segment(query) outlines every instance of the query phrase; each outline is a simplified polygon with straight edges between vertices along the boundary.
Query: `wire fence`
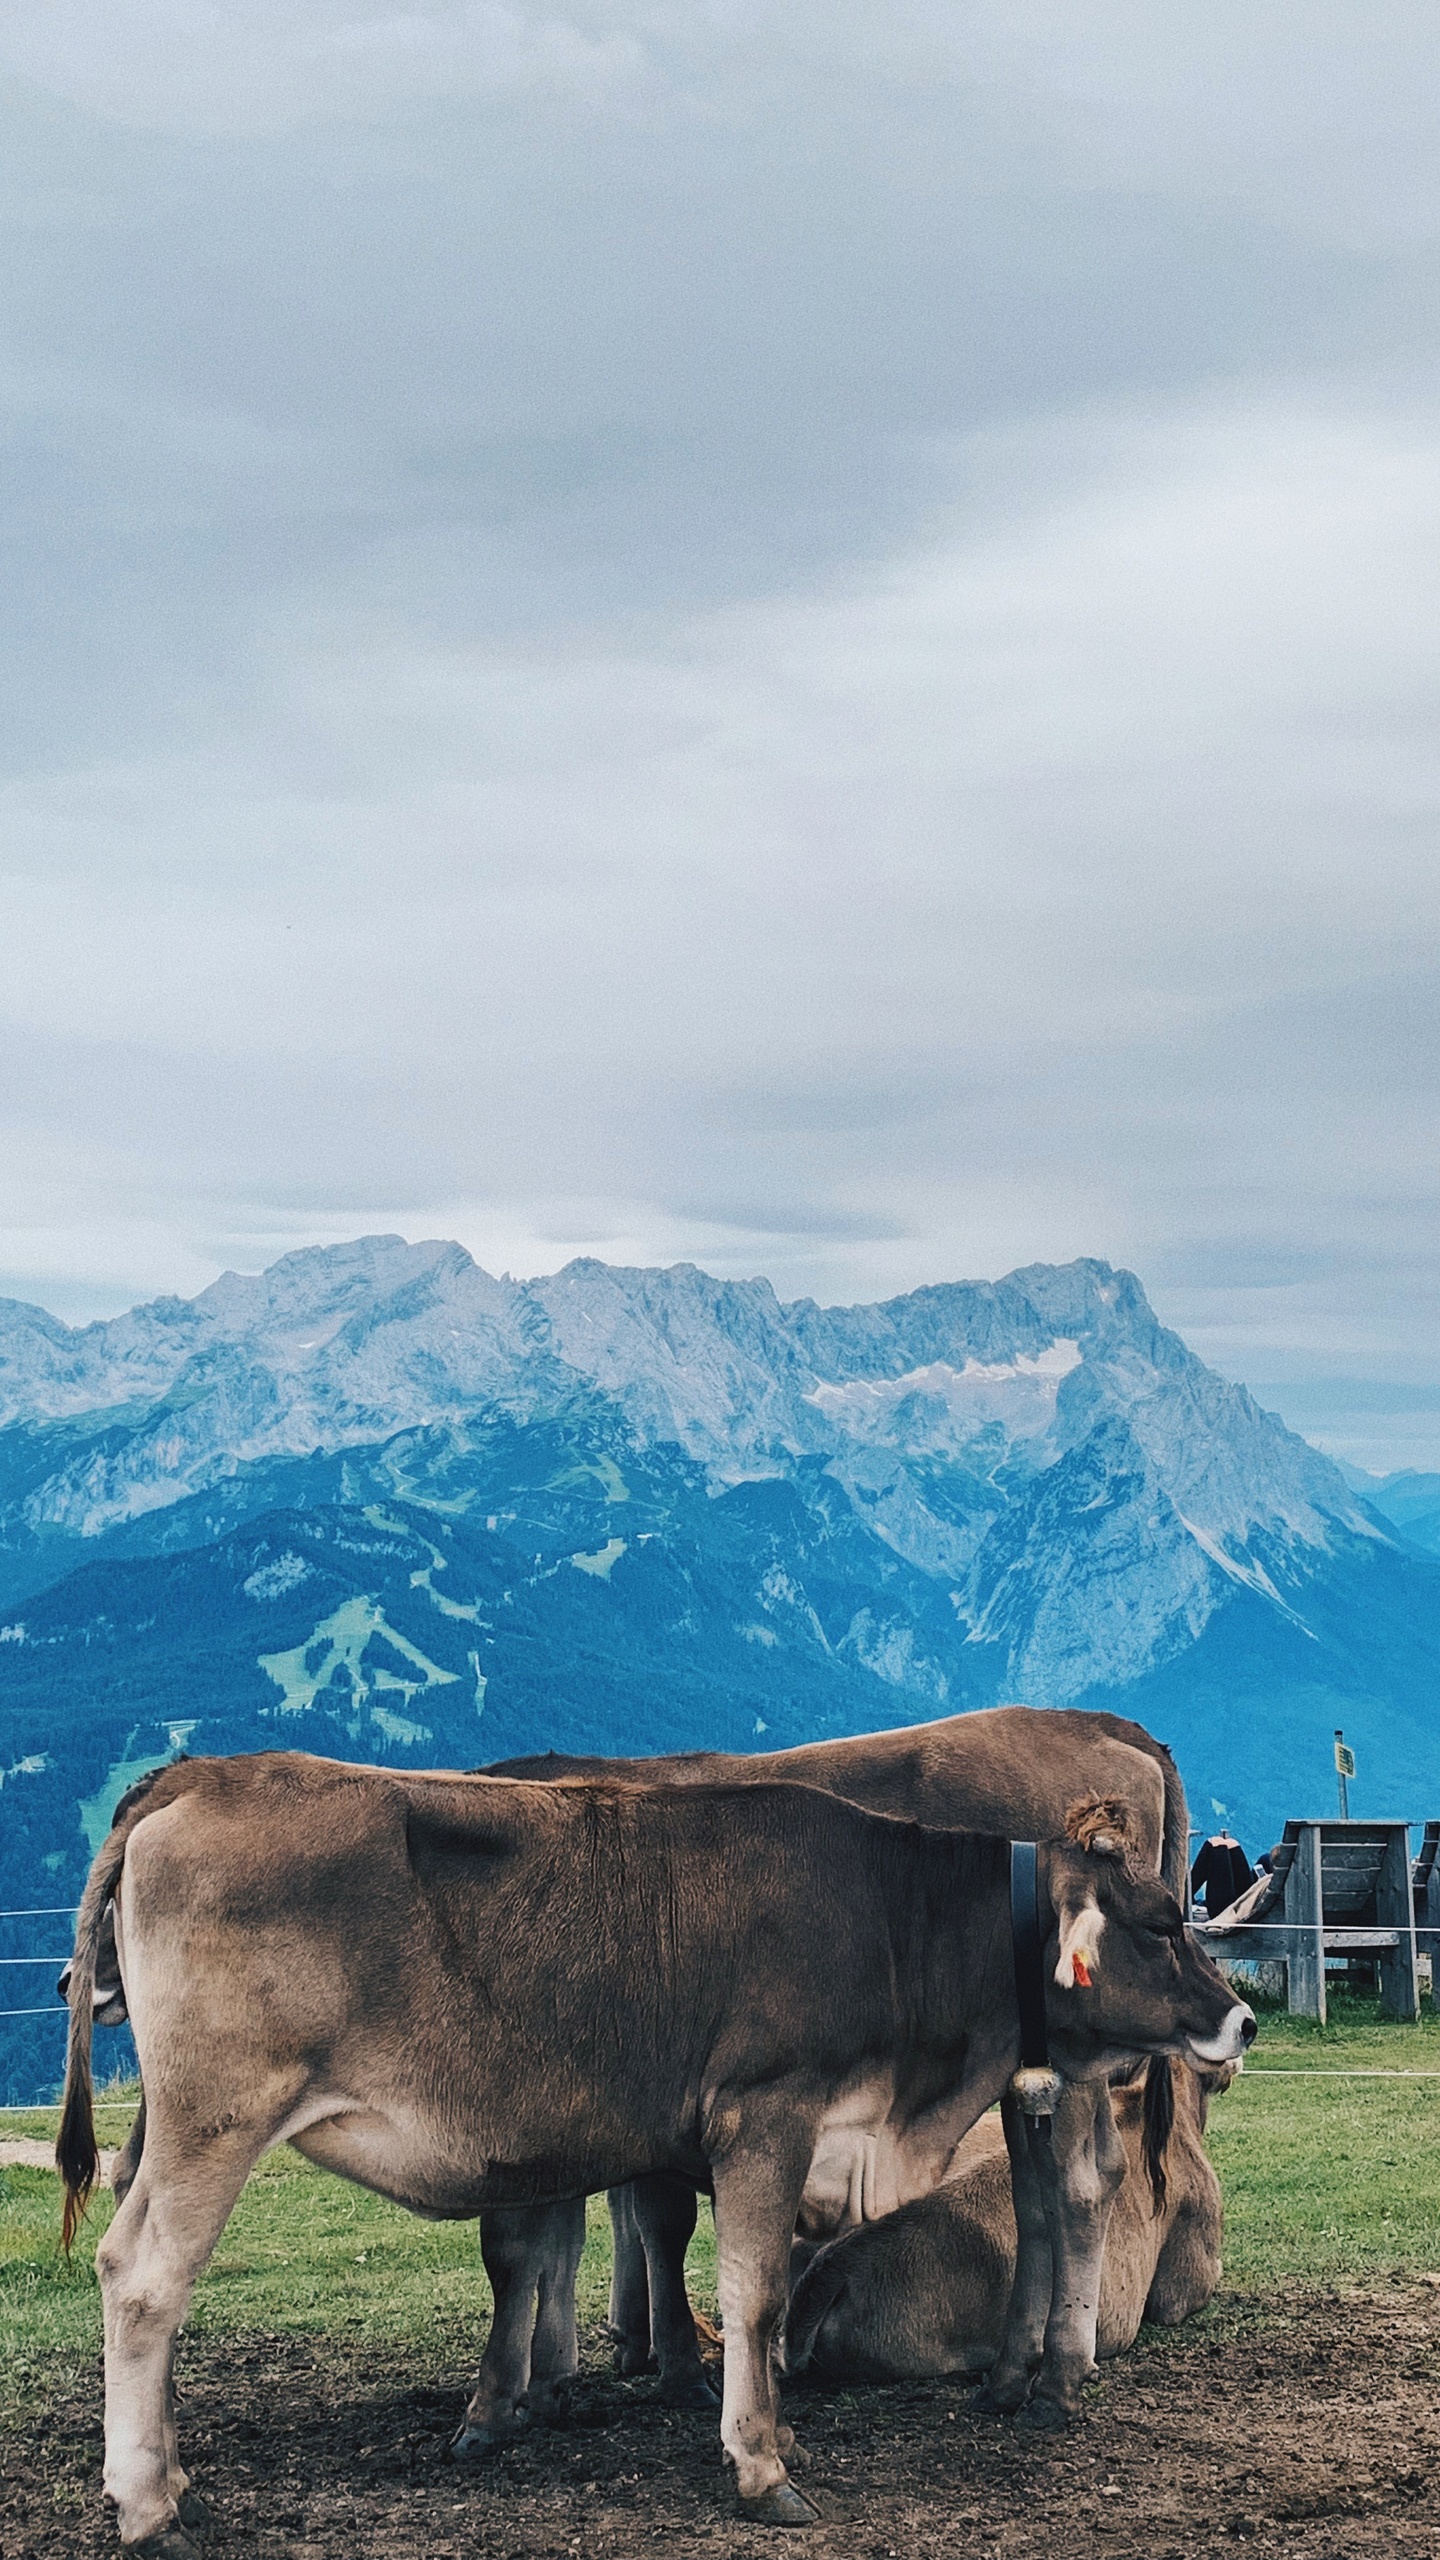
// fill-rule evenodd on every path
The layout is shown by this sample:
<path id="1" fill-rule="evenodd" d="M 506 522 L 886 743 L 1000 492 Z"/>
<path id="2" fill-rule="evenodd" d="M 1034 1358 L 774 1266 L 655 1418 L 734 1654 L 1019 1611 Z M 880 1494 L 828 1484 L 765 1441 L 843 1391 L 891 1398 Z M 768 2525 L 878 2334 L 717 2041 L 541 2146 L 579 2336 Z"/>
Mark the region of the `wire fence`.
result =
<path id="1" fill-rule="evenodd" d="M 0 1909 L 0 1922 L 41 1917 L 75 1917 L 79 1906 L 34 1906 Z M 70 1959 L 68 1950 L 58 1956 L 48 1955 L 0 1958 L 0 1969 L 44 1968 L 53 1965 L 63 1967 Z M 0 2008 L 0 2018 L 26 2016 L 52 2016 L 58 2018 L 65 2014 L 63 2004 L 49 2003 L 36 2006 Z"/>
<path id="2" fill-rule="evenodd" d="M 39 2004 L 0 2005 L 0 2021 L 27 2019 L 49 2019 L 58 2028 L 68 2027 L 68 2008 L 56 1998 Z M 75 1918 L 79 1905 L 0 1907 L 0 1924 L 43 1918 Z M 58 1955 L 44 1954 L 0 1957 L 0 1970 L 53 1970 L 57 1973 L 70 1959 L 69 1949 Z M 35 2113 L 36 2105 L 16 2104 L 0 2106 L 0 2116 Z M 0 1990 L 27 1988 L 31 1985 L 0 1986 Z M 53 2102 L 41 2100 L 38 2104 L 42 2109 Z M 106 2102 L 113 2108 L 117 2101 Z"/>
<path id="3" fill-rule="evenodd" d="M 0 2105 L 0 2117 L 18 2115 L 32 2116 L 46 2113 L 59 2114 L 62 2102 L 58 2099 Z M 135 2114 L 140 2101 L 136 2098 L 108 2100 L 97 2098 L 94 2102 L 94 2114 L 99 2115 L 114 2112 L 124 2112 L 127 2116 Z"/>

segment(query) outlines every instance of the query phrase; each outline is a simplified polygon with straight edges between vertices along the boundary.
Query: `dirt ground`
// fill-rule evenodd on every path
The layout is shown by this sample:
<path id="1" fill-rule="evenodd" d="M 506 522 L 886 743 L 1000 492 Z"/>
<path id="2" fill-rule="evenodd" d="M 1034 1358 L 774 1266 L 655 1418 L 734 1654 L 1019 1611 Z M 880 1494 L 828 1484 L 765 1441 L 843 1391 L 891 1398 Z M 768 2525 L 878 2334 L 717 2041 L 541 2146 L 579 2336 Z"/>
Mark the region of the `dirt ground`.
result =
<path id="1" fill-rule="evenodd" d="M 1440 2551 L 1440 2291 L 1400 2285 L 1365 2297 L 1318 2293 L 1289 2303 L 1224 2297 L 1209 2318 L 1107 2366 L 1084 2423 L 1065 2438 L 1034 2443 L 968 2412 L 966 2387 L 949 2384 L 787 2394 L 787 2410 L 815 2461 L 806 2482 L 824 2512 L 818 2528 L 790 2536 L 736 2521 L 712 2421 L 663 2412 L 649 2383 L 614 2382 L 597 2335 L 567 2428 L 526 2439 L 479 2475 L 455 2473 L 441 2459 L 461 2403 L 460 2379 L 431 2352 L 348 2358 L 311 2341 L 187 2339 L 180 2350 L 182 2450 L 219 2517 L 211 2551 L 278 2560 L 548 2560 L 708 2552 L 729 2560 L 790 2548 L 817 2560 L 950 2560 L 972 2551 L 1025 2560 L 1095 2554 L 1181 2560 L 1234 2542 L 1313 2560 Z M 0 2548 L 5 2560 L 109 2560 L 116 2544 L 99 2492 L 99 2378 L 46 2408 L 21 2436 L 0 2438 Z"/>

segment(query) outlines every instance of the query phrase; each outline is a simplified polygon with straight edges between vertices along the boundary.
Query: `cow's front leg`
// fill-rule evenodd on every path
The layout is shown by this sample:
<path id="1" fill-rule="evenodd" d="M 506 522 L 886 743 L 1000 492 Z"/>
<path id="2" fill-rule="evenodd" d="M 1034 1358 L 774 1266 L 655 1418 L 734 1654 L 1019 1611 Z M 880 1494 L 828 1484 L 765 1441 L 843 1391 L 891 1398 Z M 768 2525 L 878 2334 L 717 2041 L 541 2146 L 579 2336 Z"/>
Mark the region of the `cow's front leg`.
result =
<path id="1" fill-rule="evenodd" d="M 653 2368 L 649 2279 L 646 2253 L 637 2222 L 633 2185 L 612 2188 L 607 2195 L 612 2231 L 612 2266 L 608 2326 L 616 2345 L 616 2371 L 627 2378 L 647 2373 Z"/>
<path id="2" fill-rule="evenodd" d="M 1053 2269 L 1049 2215 L 1046 2209 L 1042 2170 L 1035 2157 L 1037 2147 L 1053 2138 L 1048 2128 L 1039 2132 L 1021 2112 L 1009 2091 L 1002 2100 L 1002 2121 L 1009 2158 L 1017 2243 L 1015 2267 L 999 2353 L 982 2387 L 973 2395 L 972 2406 L 981 2414 L 1013 2414 L 1025 2404 L 1042 2357 L 1053 2292 Z"/>
<path id="3" fill-rule="evenodd" d="M 775 2367 L 777 2338 L 786 2305 L 789 2251 L 812 2148 L 807 2128 L 770 2118 L 744 2127 L 741 2139 L 714 2170 L 717 2247 L 717 2290 L 726 2343 L 721 2431 L 726 2457 L 734 2465 L 742 2511 L 750 2520 L 793 2526 L 817 2522 L 817 2511 L 789 2478 L 783 2453 L 793 2449 L 793 2435 L 781 2425 Z"/>
<path id="4" fill-rule="evenodd" d="M 659 2173 L 636 2181 L 631 2189 L 636 2225 L 642 2241 L 648 2277 L 651 2334 L 660 2368 L 662 2398 L 669 2406 L 698 2409 L 715 2408 L 719 2398 L 705 2374 L 685 2279 L 685 2256 L 697 2219 L 698 2197 L 690 2182 Z"/>
<path id="5" fill-rule="evenodd" d="M 1055 2116 L 1053 2141 L 1036 2155 L 1051 2244 L 1053 2283 L 1041 2368 L 1022 2423 L 1040 2429 L 1067 2425 L 1079 2412 L 1084 2383 L 1094 2374 L 1098 2313 L 1105 2244 L 1112 2207 L 1126 2172 L 1126 2158 L 1116 2125 L 1108 2086 L 1101 2084 L 1068 2085 Z"/>
<path id="6" fill-rule="evenodd" d="M 450 2450 L 452 2460 L 467 2462 L 486 2458 L 508 2443 L 530 2423 L 529 2398 L 537 2289 L 543 2295 L 547 2279 L 564 2267 L 573 2237 L 573 2220 L 578 2211 L 583 2242 L 583 2201 L 573 2204 L 491 2208 L 481 2215 L 481 2254 L 493 2296 L 492 2322 L 474 2393 Z"/>

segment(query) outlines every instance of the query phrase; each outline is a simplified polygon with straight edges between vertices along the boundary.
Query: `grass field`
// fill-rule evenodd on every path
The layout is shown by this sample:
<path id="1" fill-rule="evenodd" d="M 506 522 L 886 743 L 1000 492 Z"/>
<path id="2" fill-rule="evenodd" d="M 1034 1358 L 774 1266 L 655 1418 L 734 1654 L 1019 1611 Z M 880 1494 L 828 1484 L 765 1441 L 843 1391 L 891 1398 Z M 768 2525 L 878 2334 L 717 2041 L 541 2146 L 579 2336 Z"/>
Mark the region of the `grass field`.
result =
<path id="1" fill-rule="evenodd" d="M 1288 2282 L 1364 2284 L 1440 2270 L 1440 2018 L 1428 2010 L 1415 2028 L 1382 2023 L 1372 2005 L 1341 2004 L 1327 2029 L 1267 2015 L 1251 2067 L 1211 2112 L 1210 2145 L 1226 2195 L 1226 2281 L 1254 2294 Z M 280 2151 L 254 2174 L 198 2287 L 189 2326 L 212 2335 L 291 2332 L 369 2343 L 472 2349 L 488 2306 L 474 2224 L 429 2225 Z M 109 2196 L 98 2198 L 68 2267 L 58 2250 L 59 2185 L 42 2169 L 4 2168 L 0 2177 L 0 2390 L 11 2408 L 30 2404 L 92 2357 L 100 2339 L 93 2247 L 110 2214 Z M 596 2202 L 582 2272 L 582 2312 L 602 2317 L 608 2276 L 608 2222 Z M 697 2307 L 713 2301 L 713 2240 L 703 2214 L 691 2259 Z M 3 2134 L 53 2135 L 54 2111 L 6 2120 Z M 119 2141 L 129 2117 L 129 2103 L 111 2101 L 100 2119 L 102 2141 Z M 1341 2073 L 1435 2073 L 1435 2078 L 1347 2078 Z"/>
<path id="2" fill-rule="evenodd" d="M 1427 2003 L 1416 2027 L 1383 2022 L 1374 2003 L 1340 2001 L 1326 2029 L 1276 2013 L 1264 2015 L 1251 2065 L 1211 2112 L 1208 2142 L 1226 2197 L 1226 2280 L 1264 2291 L 1286 2280 L 1360 2281 L 1440 2271 L 1440 2020 Z M 1435 2073 L 1435 2078 L 1343 2077 L 1341 2073 Z"/>

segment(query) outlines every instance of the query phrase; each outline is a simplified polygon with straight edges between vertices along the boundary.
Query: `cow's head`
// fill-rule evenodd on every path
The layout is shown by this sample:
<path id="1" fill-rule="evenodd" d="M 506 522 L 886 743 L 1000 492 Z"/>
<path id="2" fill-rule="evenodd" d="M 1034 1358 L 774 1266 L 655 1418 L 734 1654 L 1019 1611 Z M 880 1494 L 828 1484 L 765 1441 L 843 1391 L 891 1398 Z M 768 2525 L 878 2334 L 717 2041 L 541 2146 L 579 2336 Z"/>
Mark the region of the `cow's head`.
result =
<path id="1" fill-rule="evenodd" d="M 1043 1871 L 1055 1922 L 1047 1950 L 1047 2012 L 1054 2065 L 1067 2077 L 1091 2077 L 1104 2066 L 1104 2053 L 1171 2053 L 1204 2070 L 1239 2061 L 1255 2034 L 1256 2020 L 1187 1932 L 1179 1904 L 1166 1886 L 1129 1859 L 1130 1827 L 1123 1805 L 1089 1798 L 1070 1809 L 1064 1839 L 1045 1844 Z"/>

